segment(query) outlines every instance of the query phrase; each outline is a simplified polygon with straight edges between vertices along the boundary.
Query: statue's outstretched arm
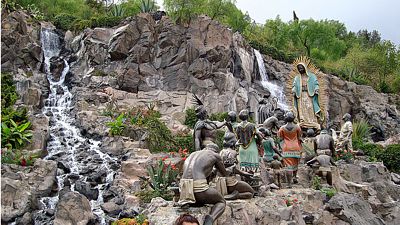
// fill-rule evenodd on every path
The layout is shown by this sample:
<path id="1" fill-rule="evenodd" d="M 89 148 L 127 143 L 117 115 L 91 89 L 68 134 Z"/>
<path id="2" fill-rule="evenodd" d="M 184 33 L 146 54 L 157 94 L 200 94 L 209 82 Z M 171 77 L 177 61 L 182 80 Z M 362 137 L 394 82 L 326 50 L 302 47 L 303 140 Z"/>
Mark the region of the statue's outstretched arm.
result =
<path id="1" fill-rule="evenodd" d="M 197 151 L 201 150 L 201 130 L 195 130 L 194 137 L 195 151 Z"/>

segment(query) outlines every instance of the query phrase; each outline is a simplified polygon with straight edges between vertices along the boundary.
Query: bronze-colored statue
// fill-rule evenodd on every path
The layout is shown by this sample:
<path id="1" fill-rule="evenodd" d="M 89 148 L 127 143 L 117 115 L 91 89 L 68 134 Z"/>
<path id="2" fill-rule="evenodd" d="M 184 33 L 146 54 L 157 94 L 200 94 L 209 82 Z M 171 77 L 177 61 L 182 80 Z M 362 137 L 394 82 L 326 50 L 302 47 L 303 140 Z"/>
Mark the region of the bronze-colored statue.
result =
<path id="1" fill-rule="evenodd" d="M 264 96 L 259 101 L 259 105 L 257 113 L 258 113 L 258 119 L 257 123 L 260 124 L 264 123 L 265 120 L 271 116 L 272 116 L 274 111 L 277 107 L 277 100 L 276 98 L 272 98 L 269 92 L 268 92 L 264 94 Z"/>
<path id="2" fill-rule="evenodd" d="M 264 152 L 263 157 L 264 162 L 268 163 L 272 161 L 273 161 L 273 157 L 275 153 L 276 154 L 282 157 L 281 153 L 279 152 L 274 140 L 271 136 L 271 132 L 267 129 L 263 128 L 264 129 L 260 129 L 260 130 L 263 135 L 263 139 L 262 144 Z"/>
<path id="3" fill-rule="evenodd" d="M 280 128 L 278 132 L 278 137 L 284 140 L 283 141 L 282 153 L 285 169 L 288 173 L 289 187 L 291 187 L 292 181 L 297 183 L 297 175 L 298 165 L 300 161 L 301 155 L 301 139 L 302 131 L 298 124 L 294 124 L 295 115 L 291 112 L 287 112 L 285 119 L 287 124 Z"/>
<path id="4" fill-rule="evenodd" d="M 195 95 L 194 96 L 197 105 L 198 105 L 195 110 L 198 120 L 195 125 L 194 130 L 194 139 L 195 151 L 198 151 L 202 149 L 208 144 L 216 144 L 216 130 L 222 127 L 226 124 L 225 120 L 224 122 L 215 121 L 211 121 L 207 119 L 208 117 L 207 111 L 204 106 L 200 99 Z"/>
<path id="5" fill-rule="evenodd" d="M 344 150 L 352 152 L 353 151 L 352 142 L 352 135 L 353 131 L 351 119 L 351 115 L 348 113 L 346 113 L 342 118 L 345 122 L 341 128 L 340 133 L 340 134 L 337 141 L 336 150 Z"/>
<path id="6" fill-rule="evenodd" d="M 293 79 L 292 85 L 289 89 L 292 94 L 289 99 L 293 104 L 293 110 L 301 128 L 306 129 L 311 128 L 316 130 L 320 130 L 320 126 L 324 121 L 324 117 L 323 104 L 321 104 L 327 100 L 321 102 L 321 98 L 320 95 L 322 94 L 325 100 L 325 84 L 320 83 L 318 77 L 319 71 L 310 61 L 307 57 L 300 57 L 294 61 L 293 65 L 294 67 L 290 75 Z"/>
<path id="7" fill-rule="evenodd" d="M 280 127 L 284 125 L 284 111 L 278 108 L 277 107 L 274 111 L 274 115 L 266 119 L 263 123 L 263 127 L 266 129 L 270 130 L 273 135 L 276 135 Z"/>
<path id="8" fill-rule="evenodd" d="M 229 175 L 226 178 L 226 183 L 228 195 L 224 196 L 226 200 L 242 199 L 248 199 L 252 198 L 255 192 L 251 186 L 245 182 L 236 180 L 236 174 L 250 178 L 252 177 L 252 174 L 242 171 L 237 168 L 237 153 L 234 149 L 236 143 L 231 140 L 235 140 L 234 133 L 226 133 L 224 143 L 224 148 L 220 154 L 224 163 L 224 165 Z"/>
<path id="9" fill-rule="evenodd" d="M 313 129 L 309 128 L 308 130 L 307 128 L 306 136 L 303 141 L 302 145 L 303 149 L 303 151 L 305 154 L 305 159 L 308 160 L 312 159 L 315 155 L 315 133 Z"/>
<path id="10" fill-rule="evenodd" d="M 319 164 L 318 170 L 316 171 L 316 175 L 317 175 L 323 178 L 326 178 L 328 184 L 332 186 L 332 178 L 331 165 L 336 166 L 336 165 L 333 160 L 329 155 L 318 155 L 318 156 L 307 162 L 307 165 L 311 167 L 314 163 L 318 162 Z"/>
<path id="11" fill-rule="evenodd" d="M 213 204 L 210 214 L 206 216 L 203 224 L 212 225 L 217 218 L 223 214 L 226 204 L 226 203 L 222 195 L 215 189 L 209 186 L 207 182 L 207 179 L 212 173 L 214 166 L 222 176 L 226 176 L 227 174 L 221 157 L 219 153 L 218 146 L 214 144 L 208 144 L 206 147 L 199 151 L 191 153 L 184 163 L 182 179 L 180 181 L 180 197 L 179 204 L 184 205 L 192 203 L 201 204 Z"/>
<path id="12" fill-rule="evenodd" d="M 256 141 L 257 140 L 261 142 L 261 137 L 257 131 L 255 124 L 248 122 L 249 115 L 248 110 L 242 110 L 239 114 L 239 118 L 243 121 L 238 124 L 235 130 L 236 135 L 238 140 L 239 150 L 239 159 L 240 167 L 245 169 L 248 173 L 249 171 L 254 172 L 258 171 L 259 167 L 259 159 L 258 150 L 257 146 Z"/>
<path id="13" fill-rule="evenodd" d="M 278 155 L 274 155 L 273 158 L 273 160 L 270 165 L 272 169 L 272 174 L 274 181 L 275 184 L 278 184 L 279 188 L 281 188 L 282 172 L 283 165 L 282 165 L 281 161 L 278 160 Z"/>
<path id="14" fill-rule="evenodd" d="M 321 132 L 316 138 L 314 142 L 314 147 L 316 155 L 328 155 L 333 157 L 335 155 L 334 151 L 335 151 L 334 145 L 334 141 L 332 137 L 333 136 L 330 136 L 326 130 L 322 130 Z"/>

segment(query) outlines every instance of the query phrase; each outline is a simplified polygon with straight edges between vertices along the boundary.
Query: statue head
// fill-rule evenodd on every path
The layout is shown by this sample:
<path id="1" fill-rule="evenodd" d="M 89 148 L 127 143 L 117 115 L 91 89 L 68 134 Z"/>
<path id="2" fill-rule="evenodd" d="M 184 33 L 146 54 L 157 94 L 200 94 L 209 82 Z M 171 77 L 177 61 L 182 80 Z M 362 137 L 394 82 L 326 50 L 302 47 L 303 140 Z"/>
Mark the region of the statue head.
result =
<path id="1" fill-rule="evenodd" d="M 344 115 L 342 119 L 345 121 L 350 121 L 351 119 L 351 115 L 348 113 L 344 114 Z"/>
<path id="2" fill-rule="evenodd" d="M 195 109 L 196 115 L 198 119 L 204 120 L 208 117 L 206 108 L 202 105 L 199 106 Z"/>
<path id="3" fill-rule="evenodd" d="M 301 63 L 298 63 L 300 64 L 296 64 L 298 65 L 296 66 L 299 73 L 301 74 L 306 73 L 305 65 Z"/>
<path id="4" fill-rule="evenodd" d="M 235 111 L 230 111 L 229 113 L 228 111 L 228 116 L 227 120 L 230 122 L 236 122 L 237 118 L 237 115 Z"/>
<path id="5" fill-rule="evenodd" d="M 245 121 L 247 121 L 249 117 L 249 111 L 245 109 L 245 110 L 240 111 L 239 116 L 240 120 Z"/>
<path id="6" fill-rule="evenodd" d="M 285 116 L 285 114 L 283 110 L 279 108 L 276 108 L 274 111 L 274 113 L 275 117 L 279 120 L 284 120 Z"/>
<path id="7" fill-rule="evenodd" d="M 231 132 L 226 132 L 224 137 L 223 146 L 225 148 L 234 148 L 235 146 L 236 140 L 237 142 L 235 134 Z"/>
<path id="8" fill-rule="evenodd" d="M 291 112 L 287 112 L 285 116 L 285 121 L 288 122 L 293 122 L 295 118 L 295 114 L 294 116 L 293 112 L 289 111 Z"/>
<path id="9" fill-rule="evenodd" d="M 259 130 L 263 135 L 265 137 L 270 137 L 271 135 L 271 133 L 269 129 L 264 128 L 260 128 Z"/>
<path id="10" fill-rule="evenodd" d="M 314 129 L 309 128 L 308 130 L 307 128 L 307 137 L 314 137 L 315 135 Z"/>

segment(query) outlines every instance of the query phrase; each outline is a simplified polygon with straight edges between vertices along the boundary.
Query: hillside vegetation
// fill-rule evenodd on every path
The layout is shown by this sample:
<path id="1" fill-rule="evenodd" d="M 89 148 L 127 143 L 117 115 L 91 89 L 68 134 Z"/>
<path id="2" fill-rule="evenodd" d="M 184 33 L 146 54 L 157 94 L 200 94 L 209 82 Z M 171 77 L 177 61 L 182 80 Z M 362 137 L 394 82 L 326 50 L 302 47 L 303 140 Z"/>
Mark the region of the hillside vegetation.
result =
<path id="1" fill-rule="evenodd" d="M 382 39 L 378 31 L 361 30 L 357 32 L 348 31 L 345 25 L 339 21 L 331 20 L 295 19 L 286 23 L 278 17 L 273 20 L 268 20 L 263 24 L 258 24 L 253 21 L 248 14 L 243 12 L 236 7 L 235 1 L 229 0 L 164 0 L 164 7 L 167 13 L 171 17 L 179 24 L 186 25 L 195 17 L 201 14 L 205 14 L 229 27 L 234 31 L 240 32 L 253 47 L 260 50 L 264 54 L 269 55 L 276 59 L 290 63 L 297 57 L 301 55 L 308 55 L 322 71 L 338 76 L 346 80 L 361 84 L 369 85 L 380 92 L 391 93 L 400 93 L 400 48 L 390 41 Z M 4 8 L 9 11 L 22 8 L 30 11 L 37 20 L 48 20 L 54 23 L 59 29 L 78 31 L 88 27 L 108 27 L 117 25 L 124 18 L 135 15 L 141 12 L 154 12 L 160 8 L 153 0 L 127 0 L 117 4 L 111 4 L 107 1 L 85 0 L 3 0 Z"/>

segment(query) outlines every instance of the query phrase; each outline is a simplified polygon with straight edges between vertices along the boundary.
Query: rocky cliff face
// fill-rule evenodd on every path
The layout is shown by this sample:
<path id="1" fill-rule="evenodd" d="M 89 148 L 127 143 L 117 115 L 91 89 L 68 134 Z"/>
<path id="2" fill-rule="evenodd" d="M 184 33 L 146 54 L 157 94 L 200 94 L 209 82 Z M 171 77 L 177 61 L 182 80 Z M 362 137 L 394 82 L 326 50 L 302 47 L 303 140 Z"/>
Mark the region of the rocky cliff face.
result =
<path id="1" fill-rule="evenodd" d="M 153 102 L 171 127 L 179 127 L 184 119 L 184 110 L 192 106 L 192 92 L 200 96 L 211 113 L 248 108 L 253 112 L 257 110 L 259 94 L 263 92 L 254 51 L 240 35 L 205 17 L 199 17 L 187 27 L 175 25 L 166 16 L 157 22 L 149 15 L 144 14 L 124 20 L 118 27 L 88 29 L 77 35 L 59 32 L 64 47 L 60 58 L 51 59 L 52 80 L 58 80 L 64 67 L 63 58 L 69 62 L 70 70 L 66 78 L 70 90 L 74 97 L 71 114 L 82 135 L 102 140 L 101 150 L 110 155 L 119 157 L 120 168 L 112 185 L 102 194 L 104 201 L 100 208 L 109 215 L 134 215 L 140 206 L 149 209 L 145 212 L 151 220 L 169 224 L 180 212 L 172 207 L 173 203 L 156 199 L 148 206 L 139 205 L 137 197 L 131 194 L 140 189 L 140 177 L 146 174 L 146 165 L 163 156 L 151 154 L 139 140 L 143 133 L 137 130 L 135 141 L 124 137 L 108 137 L 108 129 L 105 125 L 109 118 L 101 114 L 111 103 L 124 110 Z M 222 218 L 227 220 L 218 224 L 271 224 L 305 224 L 304 216 L 313 215 L 315 224 L 342 224 L 353 223 L 354 218 L 367 218 L 377 225 L 383 221 L 397 225 L 399 208 L 395 203 L 399 201 L 398 187 L 390 181 L 387 171 L 382 171 L 382 165 L 357 164 L 353 167 L 342 165 L 336 174 L 337 179 L 340 173 L 344 179 L 337 181 L 338 189 L 349 194 L 341 194 L 332 199 L 326 211 L 318 209 L 326 202 L 322 193 L 309 189 L 308 182 L 298 191 L 282 191 L 247 201 L 235 201 L 228 203 L 228 208 Z M 34 132 L 34 139 L 28 150 L 45 149 L 49 136 L 49 119 L 41 113 L 50 87 L 43 69 L 43 51 L 39 36 L 41 28 L 50 28 L 51 24 L 36 22 L 28 15 L 20 11 L 2 15 L 2 69 L 14 73 L 21 99 L 18 104 L 29 106 Z M 27 169 L 6 165 L 2 166 L 2 222 L 9 222 L 17 218 L 17 224 L 32 224 L 32 212 L 40 208 L 39 198 L 53 194 L 56 188 L 55 176 L 68 170 L 63 164 L 48 160 L 38 160 L 34 167 Z M 399 113 L 394 103 L 399 97 L 377 93 L 369 87 L 343 81 L 336 77 L 324 74 L 321 78 L 326 80 L 329 85 L 329 100 L 328 111 L 331 124 L 337 123 L 345 112 L 350 112 L 357 118 L 365 118 L 376 128 L 376 141 L 400 132 Z M 90 210 L 89 199 L 95 199 L 99 193 L 92 190 L 89 184 L 77 183 L 75 187 L 80 194 L 65 189 L 60 196 L 59 206 L 64 210 L 44 212 L 57 224 L 95 223 L 95 217 Z M 264 63 L 271 80 L 282 86 L 286 81 L 292 66 L 264 56 Z M 308 203 L 297 207 L 286 207 L 283 201 L 286 197 L 295 195 Z M 106 174 L 88 165 L 87 173 L 95 173 L 93 180 L 104 178 Z M 209 208 L 197 208 L 190 212 L 199 216 L 204 214 Z M 77 155 L 83 159 L 91 159 L 90 154 L 81 150 Z M 83 205 L 85 210 L 77 211 L 76 205 Z M 368 197 L 360 196 L 368 190 Z M 353 204 L 345 204 L 348 198 Z M 356 171 L 349 175 L 345 171 Z M 23 199 L 16 203 L 15 198 Z"/>
<path id="2" fill-rule="evenodd" d="M 264 91 L 260 83 L 260 76 L 254 52 L 239 33 L 233 33 L 225 27 L 207 17 L 199 17 L 187 27 L 175 25 L 167 16 L 156 22 L 151 15 L 143 14 L 126 19 L 118 27 L 88 29 L 75 36 L 70 32 L 64 33 L 64 49 L 62 54 L 71 64 L 71 69 L 67 78 L 71 88 L 75 94 L 76 116 L 82 127 L 90 133 L 102 136 L 104 128 L 100 123 L 104 120 L 99 113 L 111 100 L 122 108 L 154 102 L 161 113 L 166 117 L 166 121 L 178 121 L 183 122 L 185 109 L 191 107 L 192 92 L 200 96 L 210 113 L 234 110 L 238 111 L 247 108 L 254 113 L 257 109 L 258 100 Z M 40 28 L 52 26 L 46 23 L 30 22 L 32 18 L 22 12 L 14 12 L 9 15 L 4 15 L 2 21 L 2 71 L 11 71 L 17 74 L 18 88 L 22 96 L 23 103 L 38 111 L 43 105 L 43 99 L 48 95 L 48 86 L 46 76 L 40 72 L 43 64 L 43 55 L 40 42 Z M 365 118 L 374 128 L 374 141 L 380 141 L 400 132 L 400 115 L 395 103 L 400 97 L 375 92 L 371 87 L 354 84 L 323 73 L 321 79 L 325 79 L 328 86 L 328 125 L 339 128 L 343 113 L 349 112 L 357 119 Z M 282 86 L 286 81 L 292 65 L 276 61 L 265 55 L 264 60 L 269 79 Z M 64 65 L 62 60 L 52 60 L 52 70 L 55 75 L 54 80 L 61 72 Z"/>

